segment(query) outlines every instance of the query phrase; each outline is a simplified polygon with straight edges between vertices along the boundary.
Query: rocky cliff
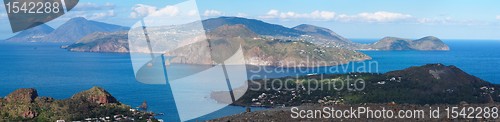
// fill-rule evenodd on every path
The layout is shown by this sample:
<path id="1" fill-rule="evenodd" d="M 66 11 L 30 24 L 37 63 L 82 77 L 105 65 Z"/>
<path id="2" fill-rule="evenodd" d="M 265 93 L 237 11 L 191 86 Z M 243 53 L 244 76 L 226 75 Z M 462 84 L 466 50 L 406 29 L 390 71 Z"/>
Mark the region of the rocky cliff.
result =
<path id="1" fill-rule="evenodd" d="M 45 24 L 42 24 L 37 26 L 23 31 L 10 38 L 3 40 L 6 42 L 38 42 L 42 41 L 42 37 L 43 38 L 55 30 L 51 27 Z"/>
<path id="2" fill-rule="evenodd" d="M 133 119 L 138 120 L 144 120 L 149 118 L 153 118 L 151 113 L 140 112 L 134 111 L 130 111 L 131 107 L 121 103 L 104 89 L 99 87 L 94 87 L 90 89 L 76 94 L 68 99 L 58 100 L 48 97 L 40 97 L 35 89 L 29 88 L 19 89 L 11 93 L 4 98 L 0 98 L 0 121 L 54 121 L 58 120 L 75 121 L 79 121 L 89 119 L 96 121 L 115 121 L 119 119 L 129 121 Z M 113 115 L 123 115 L 129 117 L 121 118 L 114 118 Z"/>

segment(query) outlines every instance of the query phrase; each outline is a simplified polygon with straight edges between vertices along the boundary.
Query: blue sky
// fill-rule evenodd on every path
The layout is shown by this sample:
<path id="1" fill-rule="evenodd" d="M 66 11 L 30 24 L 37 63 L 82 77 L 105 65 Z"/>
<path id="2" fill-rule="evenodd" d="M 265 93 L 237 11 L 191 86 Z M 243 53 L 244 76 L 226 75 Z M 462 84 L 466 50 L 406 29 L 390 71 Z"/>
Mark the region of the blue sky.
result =
<path id="1" fill-rule="evenodd" d="M 200 16 L 203 18 L 209 18 L 221 16 L 237 16 L 262 20 L 271 23 L 292 27 L 301 24 L 310 24 L 328 28 L 347 38 L 367 38 L 378 39 L 387 36 L 393 36 L 407 38 L 418 38 L 430 35 L 445 39 L 481 39 L 500 40 L 500 1 L 496 0 L 482 0 L 478 1 L 452 0 L 379 0 L 375 1 L 357 0 L 317 0 L 313 1 L 295 0 L 253 0 L 249 1 L 223 0 L 197 0 Z M 156 0 L 81 0 L 76 9 L 55 20 L 48 23 L 52 27 L 56 28 L 61 24 L 70 18 L 80 16 L 93 20 L 116 24 L 126 26 L 130 26 L 136 22 L 140 18 L 131 15 L 137 10 L 139 4 L 143 5 L 139 7 L 147 8 L 142 10 L 155 10 L 182 2 L 184 0 L 166 0 L 162 1 Z M 0 38 L 6 38 L 13 35 L 8 24 L 2 24 L 0 27 Z M 0 22 L 8 23 L 3 6 L 0 9 Z"/>

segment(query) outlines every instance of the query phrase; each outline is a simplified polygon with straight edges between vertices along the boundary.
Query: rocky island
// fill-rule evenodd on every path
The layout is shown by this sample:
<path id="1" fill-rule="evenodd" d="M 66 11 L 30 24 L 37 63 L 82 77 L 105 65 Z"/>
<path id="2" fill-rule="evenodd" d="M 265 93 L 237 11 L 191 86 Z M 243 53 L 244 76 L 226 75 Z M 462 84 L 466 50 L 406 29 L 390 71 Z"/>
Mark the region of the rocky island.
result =
<path id="1" fill-rule="evenodd" d="M 304 76 L 296 78 L 292 77 L 277 78 L 281 81 L 284 81 L 293 78 L 294 80 L 288 82 L 269 82 L 275 79 L 267 79 L 257 80 L 249 82 L 248 89 L 257 88 L 262 88 L 257 91 L 253 90 L 249 90 L 238 100 L 232 104 L 243 106 L 262 106 L 266 107 L 287 106 L 297 106 L 306 103 L 318 103 L 322 104 L 333 103 L 353 104 L 368 103 L 390 103 L 388 102 L 415 104 L 457 104 L 463 101 L 470 103 L 492 103 L 496 101 L 500 101 L 500 85 L 493 84 L 466 73 L 460 69 L 454 66 L 448 66 L 441 64 L 430 64 L 417 67 L 412 67 L 402 70 L 388 72 L 384 74 L 370 73 L 329 74 L 324 74 Z M 344 84 L 344 87 L 364 84 L 365 86 L 362 90 L 348 89 L 337 90 L 332 88 L 332 85 Z M 282 89 L 276 90 L 269 90 L 273 86 L 282 86 Z M 213 92 L 212 97 L 217 100 L 218 92 Z M 357 79 L 362 79 L 362 82 L 353 82 Z M 313 90 L 307 87 L 312 85 Z"/>
<path id="2" fill-rule="evenodd" d="M 54 121 L 58 120 L 75 121 L 148 121 L 146 120 L 156 121 L 153 113 L 140 111 L 133 109 L 129 106 L 121 103 L 104 89 L 99 87 L 93 87 L 91 89 L 78 93 L 67 99 L 59 100 L 49 97 L 39 97 L 36 89 L 29 88 L 19 89 L 11 93 L 4 98 L 0 98 L 0 121 Z"/>
<path id="3" fill-rule="evenodd" d="M 392 37 L 386 37 L 375 43 L 371 44 L 362 44 L 350 41 L 329 29 L 307 24 L 303 24 L 290 28 L 281 25 L 268 23 L 259 20 L 236 17 L 219 17 L 217 18 L 212 18 L 201 21 L 207 34 L 208 40 L 226 38 L 222 40 L 228 42 L 235 39 L 235 37 L 240 37 L 243 41 L 242 45 L 245 56 L 246 63 L 250 65 L 265 66 L 294 67 L 309 67 L 328 66 L 345 64 L 351 62 L 369 60 L 372 58 L 358 50 L 449 50 L 449 47 L 438 38 L 430 36 L 415 40 Z M 79 17 L 71 19 L 56 29 L 54 30 L 45 25 L 39 26 L 32 29 L 24 31 L 8 40 L 18 42 L 28 41 L 43 42 L 63 42 L 69 44 L 61 47 L 70 51 L 85 52 L 110 52 L 125 53 L 130 52 L 128 38 L 128 31 L 130 28 L 94 21 Z M 192 45 L 192 47 L 185 47 L 176 51 L 167 53 L 172 56 L 177 55 L 183 56 L 182 59 L 174 59 L 171 63 L 198 64 L 213 64 L 208 60 L 199 60 L 185 55 L 190 55 L 189 49 L 200 48 L 208 45 Z M 151 40 L 170 40 L 164 35 L 153 35 L 161 33 L 150 33 Z M 183 31 L 190 31 L 185 29 L 191 27 L 192 23 L 177 26 L 180 28 L 173 28 L 172 32 Z M 148 28 L 150 32 L 169 32 L 163 26 Z M 34 36 L 38 37 L 33 40 Z"/>
<path id="4" fill-rule="evenodd" d="M 128 36 L 126 31 L 121 31 L 117 32 L 96 32 L 83 37 L 83 38 L 72 44 L 67 46 L 66 46 L 61 47 L 70 51 L 81 52 L 108 52 L 125 53 L 129 52 L 128 42 L 127 40 Z"/>
<path id="5" fill-rule="evenodd" d="M 401 38 L 393 37 L 386 37 L 370 45 L 371 49 L 376 50 L 446 50 L 450 50 L 450 49 L 445 43 L 436 37 L 432 36 L 428 36 L 420 39 L 414 40 Z"/>

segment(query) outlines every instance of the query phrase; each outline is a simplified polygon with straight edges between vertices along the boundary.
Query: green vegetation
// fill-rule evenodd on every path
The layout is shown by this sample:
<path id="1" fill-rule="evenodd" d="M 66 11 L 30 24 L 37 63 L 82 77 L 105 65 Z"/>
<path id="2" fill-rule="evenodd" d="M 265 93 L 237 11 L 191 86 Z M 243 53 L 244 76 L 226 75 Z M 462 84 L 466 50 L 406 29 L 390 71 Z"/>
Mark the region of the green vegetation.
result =
<path id="1" fill-rule="evenodd" d="M 38 97 L 35 89 L 19 89 L 10 94 L 4 99 L 0 99 L 0 121 L 50 121 L 63 120 L 72 121 L 91 120 L 95 121 L 100 120 L 108 120 L 112 121 L 123 120 L 136 120 L 138 121 L 150 119 L 154 120 L 153 113 L 141 112 L 135 111 L 129 106 L 120 103 L 104 89 L 98 87 L 94 87 L 90 89 L 76 94 L 71 99 L 57 100 L 47 97 Z"/>

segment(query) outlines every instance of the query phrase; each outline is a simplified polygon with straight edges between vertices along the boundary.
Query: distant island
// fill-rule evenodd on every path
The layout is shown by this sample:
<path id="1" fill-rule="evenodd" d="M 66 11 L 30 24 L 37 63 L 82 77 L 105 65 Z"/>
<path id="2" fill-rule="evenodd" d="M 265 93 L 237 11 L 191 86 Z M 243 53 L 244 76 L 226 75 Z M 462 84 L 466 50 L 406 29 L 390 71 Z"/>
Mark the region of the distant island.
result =
<path id="1" fill-rule="evenodd" d="M 121 103 L 104 89 L 99 87 L 94 87 L 88 90 L 83 91 L 74 95 L 68 99 L 59 100 L 49 97 L 42 97 L 38 96 L 37 90 L 30 88 L 19 89 L 11 93 L 4 98 L 0 98 L 0 121 L 54 121 L 58 120 L 75 121 L 148 121 L 146 120 L 157 121 L 154 117 L 154 113 L 140 111 L 132 108 L 129 106 Z"/>
<path id="2" fill-rule="evenodd" d="M 450 50 L 450 49 L 446 44 L 436 37 L 432 36 L 428 36 L 420 39 L 415 40 L 399 38 L 395 37 L 386 37 L 374 43 L 369 46 L 370 48 L 368 49 L 379 50 L 445 50 L 443 51 Z"/>
<path id="3" fill-rule="evenodd" d="M 201 22 L 207 32 L 209 38 L 216 38 L 222 34 L 233 34 L 229 37 L 239 36 L 245 38 L 244 49 L 246 61 L 249 65 L 268 66 L 303 67 L 309 67 L 339 65 L 348 63 L 348 62 L 369 60 L 372 58 L 358 50 L 449 50 L 449 47 L 438 38 L 430 36 L 415 40 L 392 37 L 386 37 L 375 43 L 371 44 L 362 44 L 351 41 L 341 36 L 329 29 L 312 25 L 303 24 L 290 28 L 275 24 L 267 23 L 259 20 L 236 17 L 220 17 L 203 20 Z M 45 25 L 26 30 L 11 38 L 4 40 L 7 42 L 61 42 L 69 44 L 60 47 L 70 51 L 85 52 L 110 52 L 125 53 L 129 52 L 128 41 L 128 32 L 129 28 L 116 25 L 93 21 L 79 17 L 71 19 L 56 29 L 55 30 Z M 175 61 L 171 63 L 178 63 L 209 64 L 213 62 L 196 62 L 198 59 L 184 59 Z M 182 52 L 178 51 L 174 54 L 182 55 L 186 55 L 190 52 Z M 224 33 L 229 31 L 239 32 L 241 33 Z M 189 23 L 178 27 L 189 26 Z"/>
<path id="4" fill-rule="evenodd" d="M 324 46 L 309 42 L 307 38 L 317 38 L 315 37 L 306 37 L 300 34 L 306 34 L 317 35 L 325 43 L 333 39 L 337 42 L 344 44 L 351 43 L 350 41 L 325 28 L 321 28 L 310 25 L 303 25 L 293 28 L 287 28 L 280 25 L 271 24 L 256 20 L 250 19 L 231 17 L 223 17 L 204 20 L 202 22 L 207 32 L 208 39 L 220 39 L 228 41 L 237 37 L 244 40 L 242 44 L 244 50 L 246 62 L 251 65 L 266 66 L 304 67 L 312 67 L 316 64 L 327 65 L 336 65 L 345 64 L 352 61 L 360 61 L 372 59 L 370 57 L 358 51 L 336 47 Z M 127 39 L 128 37 L 127 32 L 119 31 L 121 32 L 97 32 L 86 36 L 72 44 L 61 47 L 70 51 L 89 52 L 128 52 L 129 50 Z M 204 64 L 212 64 L 213 62 L 205 60 L 201 60 L 194 58 L 197 56 L 185 56 L 191 54 L 190 50 L 200 48 L 208 45 L 191 45 L 169 53 L 168 55 L 180 55 L 179 58 L 174 58 L 171 63 Z M 161 27 L 152 27 L 151 30 L 162 29 Z M 325 64 L 317 63 L 319 62 L 326 62 Z M 179 26 L 189 26 L 189 24 Z"/>

